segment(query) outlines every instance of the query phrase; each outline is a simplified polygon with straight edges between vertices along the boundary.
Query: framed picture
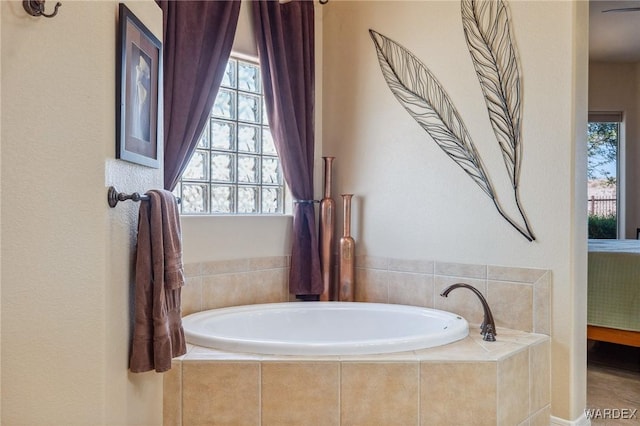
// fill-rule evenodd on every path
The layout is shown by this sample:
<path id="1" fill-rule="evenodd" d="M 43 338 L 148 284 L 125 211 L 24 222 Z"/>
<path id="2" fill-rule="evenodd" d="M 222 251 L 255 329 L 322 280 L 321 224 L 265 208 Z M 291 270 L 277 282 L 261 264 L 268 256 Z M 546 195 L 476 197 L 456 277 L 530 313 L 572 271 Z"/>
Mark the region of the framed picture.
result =
<path id="1" fill-rule="evenodd" d="M 119 36 L 117 52 L 117 101 L 116 158 L 159 169 L 162 160 L 163 136 L 162 79 L 162 44 L 124 4 L 119 4 Z"/>

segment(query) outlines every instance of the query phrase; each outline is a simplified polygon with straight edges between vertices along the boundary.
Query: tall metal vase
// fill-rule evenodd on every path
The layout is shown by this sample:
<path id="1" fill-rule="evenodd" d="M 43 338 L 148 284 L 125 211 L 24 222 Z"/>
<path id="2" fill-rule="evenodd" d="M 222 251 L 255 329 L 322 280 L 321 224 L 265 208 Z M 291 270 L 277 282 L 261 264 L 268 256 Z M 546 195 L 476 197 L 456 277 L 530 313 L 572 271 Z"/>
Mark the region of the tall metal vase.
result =
<path id="1" fill-rule="evenodd" d="M 323 284 L 323 291 L 319 298 L 322 301 L 336 300 L 336 292 L 332 282 L 334 262 L 333 257 L 333 251 L 335 230 L 336 210 L 336 203 L 331 197 L 332 175 L 332 165 L 335 157 L 322 157 L 324 161 L 324 195 L 320 203 L 320 211 L 319 215 L 320 227 L 319 232 L 320 250 L 321 273 Z"/>
<path id="2" fill-rule="evenodd" d="M 343 235 L 340 239 L 339 244 L 339 299 L 341 301 L 354 301 L 355 271 L 355 241 L 351 236 L 351 203 L 353 194 L 342 194 L 343 201 L 344 227 Z"/>

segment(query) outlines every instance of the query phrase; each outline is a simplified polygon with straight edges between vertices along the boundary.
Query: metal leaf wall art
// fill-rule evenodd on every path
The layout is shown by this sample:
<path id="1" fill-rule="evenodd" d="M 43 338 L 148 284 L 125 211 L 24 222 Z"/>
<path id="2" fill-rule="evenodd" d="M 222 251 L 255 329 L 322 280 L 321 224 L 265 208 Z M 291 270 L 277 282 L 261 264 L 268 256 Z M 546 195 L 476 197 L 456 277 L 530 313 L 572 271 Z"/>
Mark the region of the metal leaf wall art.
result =
<path id="1" fill-rule="evenodd" d="M 404 47 L 374 30 L 368 30 L 375 46 L 382 73 L 389 87 L 399 102 L 445 153 L 464 170 L 492 201 L 501 216 L 529 241 L 536 240 L 520 203 L 518 186 L 522 156 L 521 125 L 521 99 L 522 89 L 516 49 L 510 36 L 508 11 L 502 0 L 488 1 L 462 0 L 462 18 L 465 37 L 485 100 L 491 124 L 503 157 L 513 190 L 513 197 L 522 222 L 514 220 L 501 205 L 488 173 L 458 112 L 439 82 L 426 66 L 414 55 Z"/>

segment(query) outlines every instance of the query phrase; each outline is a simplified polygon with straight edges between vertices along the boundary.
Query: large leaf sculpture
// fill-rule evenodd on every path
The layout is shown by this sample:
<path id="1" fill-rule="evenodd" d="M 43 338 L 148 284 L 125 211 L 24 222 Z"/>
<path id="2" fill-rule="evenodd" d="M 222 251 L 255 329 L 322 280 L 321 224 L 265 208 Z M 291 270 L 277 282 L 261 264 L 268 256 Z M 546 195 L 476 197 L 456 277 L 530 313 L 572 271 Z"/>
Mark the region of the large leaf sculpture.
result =
<path id="1" fill-rule="evenodd" d="M 374 30 L 368 30 L 376 48 L 382 73 L 390 89 L 401 104 L 444 152 L 457 164 L 462 168 L 493 202 L 501 216 L 531 242 L 533 238 L 530 233 L 506 214 L 500 203 L 475 147 L 459 114 L 440 84 L 426 66 L 404 47 Z"/>
<path id="2" fill-rule="evenodd" d="M 427 68 L 412 54 L 403 47 L 377 32 L 370 30 L 370 35 L 375 43 L 382 72 L 391 90 L 401 104 L 418 123 L 433 139 L 474 181 L 488 195 L 493 198 L 494 192 L 484 170 L 479 157 L 466 128 L 453 104 L 439 83 Z"/>
<path id="3" fill-rule="evenodd" d="M 491 124 L 503 156 L 504 162 L 512 184 L 515 201 L 528 233 L 533 237 L 529 224 L 520 204 L 518 187 L 522 156 L 521 129 L 521 96 L 522 88 L 516 51 L 510 34 L 508 10 L 502 0 L 490 1 L 462 0 L 461 9 L 464 34 L 478 79 L 483 92 Z"/>

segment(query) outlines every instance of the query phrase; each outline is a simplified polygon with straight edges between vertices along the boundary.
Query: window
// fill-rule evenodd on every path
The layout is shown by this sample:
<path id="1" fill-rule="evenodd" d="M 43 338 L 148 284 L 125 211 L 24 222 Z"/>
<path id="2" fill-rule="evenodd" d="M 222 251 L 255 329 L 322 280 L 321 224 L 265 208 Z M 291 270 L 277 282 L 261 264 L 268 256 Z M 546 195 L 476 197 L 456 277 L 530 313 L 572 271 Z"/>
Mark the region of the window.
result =
<path id="1" fill-rule="evenodd" d="M 232 58 L 228 62 L 222 82 L 207 123 L 188 165 L 175 191 L 177 196 L 181 197 L 181 213 L 186 214 L 284 214 L 285 191 L 280 162 L 270 132 L 264 104 L 259 64 Z"/>
<path id="2" fill-rule="evenodd" d="M 620 136 L 622 117 L 622 113 L 590 113 L 588 125 L 588 204 L 589 226 L 589 238 L 607 238 L 614 239 L 618 238 L 620 223 L 619 216 L 621 201 L 619 188 L 620 150 Z"/>

